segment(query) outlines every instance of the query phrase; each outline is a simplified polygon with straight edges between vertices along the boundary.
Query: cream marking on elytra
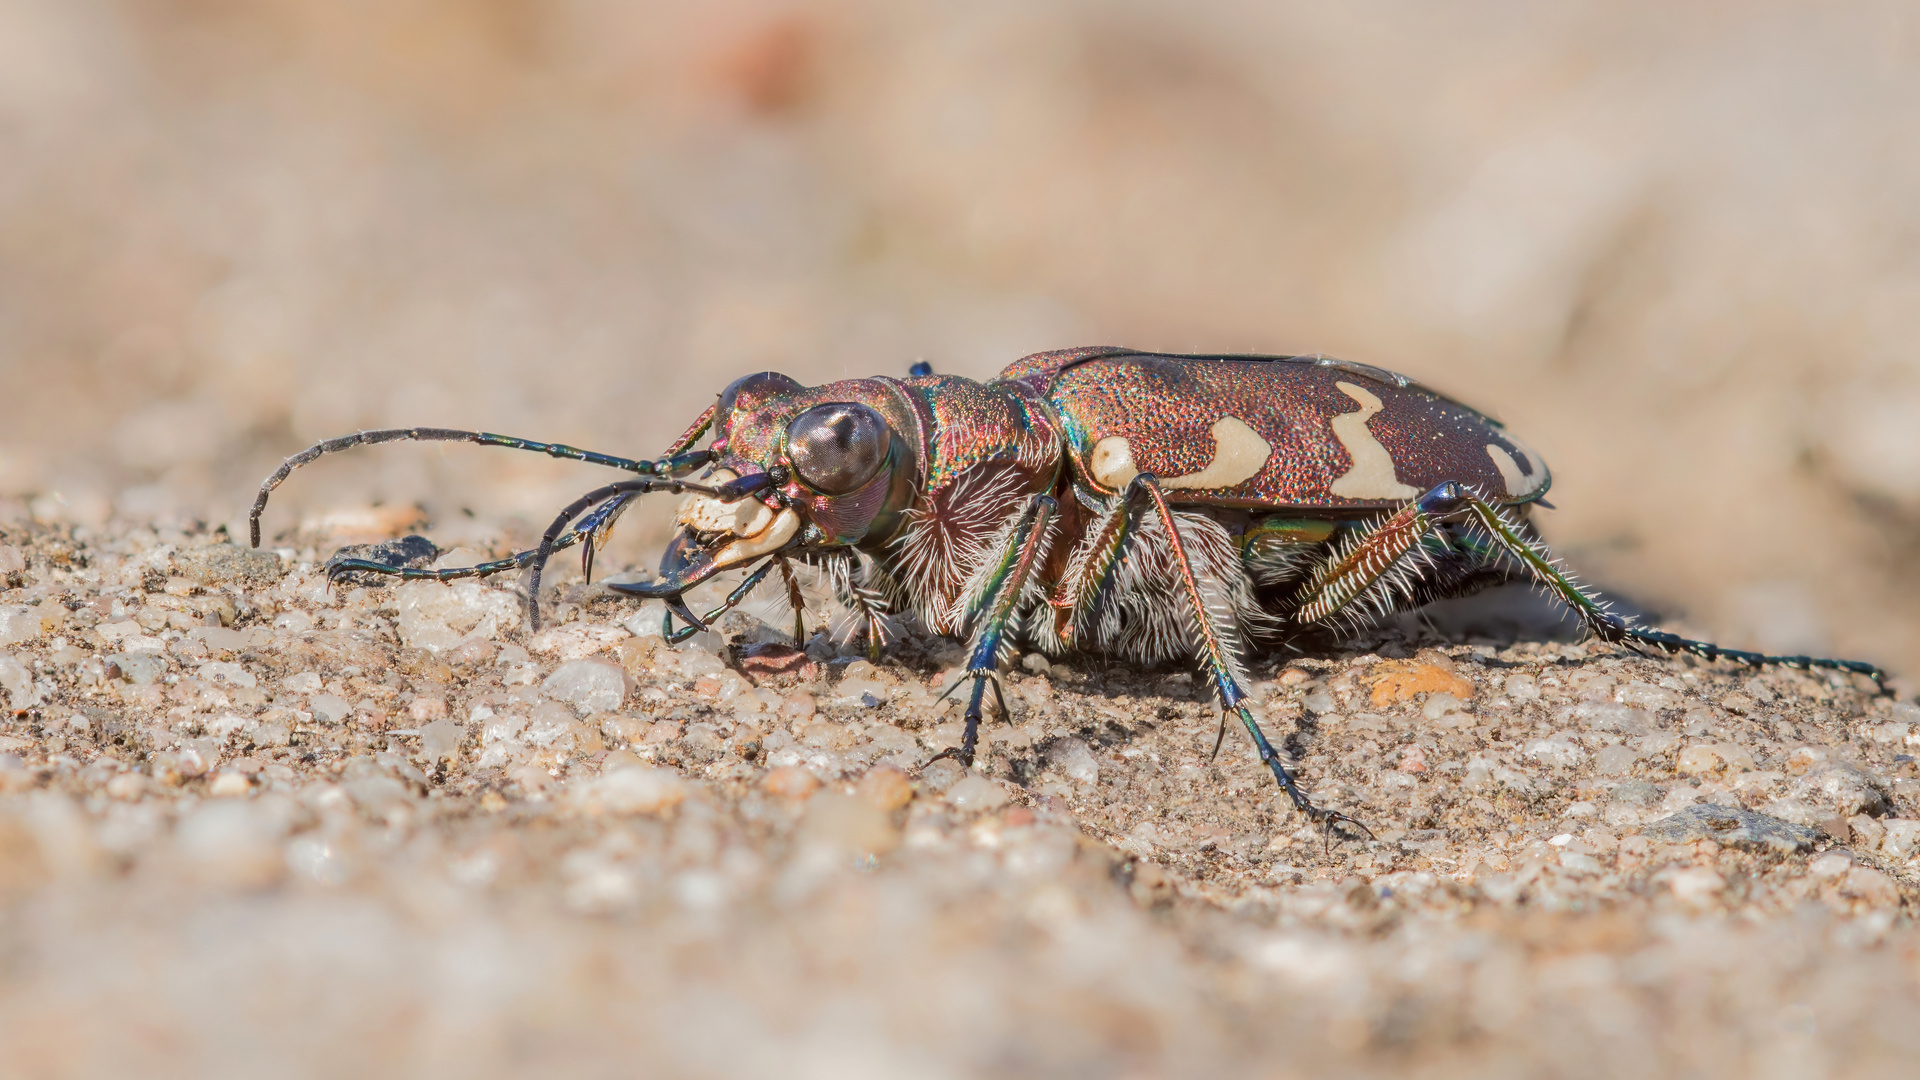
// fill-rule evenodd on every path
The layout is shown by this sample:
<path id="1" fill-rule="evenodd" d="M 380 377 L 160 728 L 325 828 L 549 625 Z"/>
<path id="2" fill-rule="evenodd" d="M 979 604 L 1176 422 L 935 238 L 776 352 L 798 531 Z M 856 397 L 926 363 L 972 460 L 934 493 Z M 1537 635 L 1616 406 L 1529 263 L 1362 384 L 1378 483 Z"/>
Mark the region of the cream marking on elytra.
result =
<path id="1" fill-rule="evenodd" d="M 1337 382 L 1336 387 L 1360 404 L 1360 411 L 1334 416 L 1330 422 L 1333 432 L 1347 450 L 1353 463 L 1349 471 L 1334 481 L 1329 488 L 1332 494 L 1347 498 L 1373 500 L 1401 500 L 1413 498 L 1420 494 L 1418 489 L 1399 481 L 1391 456 L 1367 428 L 1367 421 L 1384 408 L 1380 399 L 1368 390 L 1349 382 Z"/>
<path id="2" fill-rule="evenodd" d="M 1230 416 L 1217 420 L 1209 430 L 1216 443 L 1214 458 L 1199 472 L 1159 480 L 1162 489 L 1225 489 L 1244 483 L 1258 474 L 1273 452 L 1270 444 L 1242 419 Z M 1122 436 L 1111 436 L 1097 442 L 1090 456 L 1088 469 L 1097 481 L 1114 490 L 1122 488 L 1140 472 L 1131 456 L 1130 442 Z"/>
<path id="3" fill-rule="evenodd" d="M 1121 436 L 1110 436 L 1099 441 L 1094 447 L 1089 458 L 1089 470 L 1096 481 L 1113 490 L 1119 490 L 1132 480 L 1139 472 L 1132 458 L 1129 440 Z"/>
<path id="4" fill-rule="evenodd" d="M 1528 468 L 1524 472 L 1506 450 L 1497 444 L 1486 444 L 1486 450 L 1502 476 L 1509 496 L 1518 497 L 1529 495 L 1540 489 L 1547 478 L 1547 470 L 1543 459 L 1529 447 L 1508 437 L 1527 459 Z"/>

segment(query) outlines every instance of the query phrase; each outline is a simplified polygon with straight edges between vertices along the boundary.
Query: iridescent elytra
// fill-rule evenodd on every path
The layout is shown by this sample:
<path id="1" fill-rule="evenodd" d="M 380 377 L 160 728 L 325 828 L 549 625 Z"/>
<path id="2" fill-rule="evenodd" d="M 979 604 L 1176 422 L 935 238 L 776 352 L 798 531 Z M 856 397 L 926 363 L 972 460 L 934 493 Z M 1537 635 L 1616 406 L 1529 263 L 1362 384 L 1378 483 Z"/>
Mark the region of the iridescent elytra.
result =
<path id="1" fill-rule="evenodd" d="M 971 765 L 989 687 L 1016 641 L 1053 657 L 1082 651 L 1145 663 L 1197 660 L 1224 712 L 1238 716 L 1266 766 L 1300 812 L 1328 826 L 1359 823 L 1309 800 L 1247 707 L 1247 653 L 1326 630 L 1354 630 L 1385 614 L 1516 579 L 1534 581 L 1571 609 L 1593 636 L 1631 648 L 1858 673 L 1885 687 L 1886 673 L 1865 662 L 1748 653 L 1631 625 L 1555 561 L 1529 520 L 1552 482 L 1541 456 L 1490 417 L 1391 371 L 1319 356 L 1174 355 L 1097 346 L 1030 355 L 987 382 L 936 374 L 921 363 L 906 378 L 874 377 L 808 387 L 772 371 L 736 378 L 658 459 L 633 459 L 494 434 L 442 428 L 385 429 L 324 441 L 289 459 L 263 484 L 251 515 L 254 545 L 268 495 L 298 466 L 348 447 L 403 440 L 465 441 L 537 452 L 636 474 L 588 493 L 558 514 L 537 548 L 473 567 L 425 569 L 348 556 L 329 560 L 329 572 L 443 580 L 529 569 L 528 624 L 538 627 L 541 571 L 553 551 L 580 544 L 590 573 L 592 552 L 633 499 L 658 490 L 687 495 L 655 581 L 611 584 L 617 592 L 666 602 L 664 634 L 681 641 L 743 601 L 776 570 L 794 608 L 796 644 L 807 640 L 797 571 L 818 573 L 851 617 L 845 625 L 875 650 L 907 620 L 924 632 L 965 636 L 967 665 L 949 691 L 966 688 L 965 735 L 952 755 Z M 745 574 L 717 608 L 697 616 L 685 603 L 687 589 L 732 569 Z"/>

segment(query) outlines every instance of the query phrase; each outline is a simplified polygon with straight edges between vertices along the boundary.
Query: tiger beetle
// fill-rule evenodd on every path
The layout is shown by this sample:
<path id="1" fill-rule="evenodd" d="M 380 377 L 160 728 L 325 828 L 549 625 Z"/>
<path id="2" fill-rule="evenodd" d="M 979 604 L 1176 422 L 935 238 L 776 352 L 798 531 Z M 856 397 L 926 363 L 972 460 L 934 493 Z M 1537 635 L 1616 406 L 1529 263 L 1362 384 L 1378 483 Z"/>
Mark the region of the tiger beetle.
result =
<path id="1" fill-rule="evenodd" d="M 1049 656 L 1084 651 L 1146 664 L 1197 658 L 1225 714 L 1238 715 L 1264 764 L 1295 806 L 1314 823 L 1364 825 L 1309 801 L 1248 708 L 1243 653 L 1329 629 L 1350 632 L 1388 614 L 1513 580 L 1531 580 L 1571 610 L 1591 635 L 1635 650 L 1857 673 L 1885 688 L 1886 672 L 1864 662 L 1742 652 L 1631 625 L 1551 557 L 1527 516 L 1551 485 L 1545 462 L 1495 420 L 1397 373 L 1320 356 L 1168 355 L 1097 346 L 1032 354 L 983 383 L 914 366 L 908 378 L 870 377 L 809 388 L 778 372 L 738 378 L 655 460 L 637 460 L 500 435 L 432 427 L 370 431 L 322 442 L 285 461 L 263 484 L 250 516 L 253 546 L 268 496 L 298 466 L 351 447 L 404 440 L 469 441 L 606 466 L 637 476 L 592 490 L 561 511 L 533 550 L 463 569 L 420 569 L 336 556 L 329 574 L 366 573 L 442 581 L 528 568 L 528 622 L 538 628 L 540 575 L 553 552 L 580 544 L 586 569 L 621 513 L 643 493 L 687 494 L 655 582 L 608 584 L 615 592 L 664 602 L 666 639 L 679 642 L 738 605 L 777 569 L 805 641 L 796 563 L 821 574 L 873 649 L 909 614 L 931 633 L 968 636 L 964 674 L 946 691 L 969 687 L 959 762 L 972 764 L 989 687 L 1004 715 L 996 671 L 1017 639 Z M 736 567 L 748 573 L 716 609 L 697 616 L 683 599 L 689 588 Z"/>

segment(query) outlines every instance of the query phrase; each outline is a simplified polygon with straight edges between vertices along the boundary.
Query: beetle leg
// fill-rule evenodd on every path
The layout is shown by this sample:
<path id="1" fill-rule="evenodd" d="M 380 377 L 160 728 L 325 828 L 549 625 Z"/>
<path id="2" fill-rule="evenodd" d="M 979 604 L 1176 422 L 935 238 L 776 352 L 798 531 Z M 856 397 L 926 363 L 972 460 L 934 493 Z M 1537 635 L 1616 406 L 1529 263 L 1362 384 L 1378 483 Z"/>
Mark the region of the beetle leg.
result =
<path id="1" fill-rule="evenodd" d="M 663 638 L 670 644 L 677 644 L 704 630 L 708 625 L 739 605 L 764 580 L 775 565 L 775 560 L 769 560 L 750 574 L 728 594 L 722 603 L 710 611 L 700 620 L 687 620 L 690 624 L 677 630 L 671 628 L 671 613 L 663 624 Z"/>
<path id="2" fill-rule="evenodd" d="M 857 637 L 864 637 L 868 659 L 877 662 L 882 646 L 894 636 L 897 626 L 892 616 L 887 596 L 888 583 L 879 567 L 850 552 L 842 555 L 828 577 L 835 599 L 848 612 L 834 635 L 841 643 L 850 643 Z"/>
<path id="3" fill-rule="evenodd" d="M 977 592 L 967 610 L 973 626 L 966 671 L 941 695 L 942 699 L 966 682 L 973 684 L 965 714 L 966 724 L 961 745 L 941 752 L 933 758 L 954 757 L 967 767 L 973 764 L 987 683 L 991 683 L 1003 716 L 1008 713 L 997 682 L 998 666 L 1018 626 L 1018 618 L 1032 573 L 1039 565 L 1051 540 L 1051 527 L 1059 503 L 1045 494 L 1033 496 L 1007 529 L 997 553 L 976 578 Z"/>
<path id="4" fill-rule="evenodd" d="M 1292 618 L 1303 624 L 1323 621 L 1342 611 L 1368 593 L 1433 527 L 1433 492 L 1402 507 L 1364 533 L 1342 553 L 1329 561 L 1314 575 L 1296 605 Z"/>
<path id="5" fill-rule="evenodd" d="M 1407 589 L 1405 557 L 1430 557 L 1431 552 L 1421 545 L 1434 535 L 1440 522 L 1465 519 L 1485 533 L 1488 552 L 1514 559 L 1525 567 L 1534 579 L 1569 607 L 1590 631 L 1608 641 L 1618 642 L 1626 637 L 1626 623 L 1610 611 L 1608 605 L 1575 581 L 1539 543 L 1523 533 L 1520 527 L 1465 485 L 1447 481 L 1411 501 L 1373 526 L 1316 573 L 1296 604 L 1293 618 L 1300 624 L 1322 622 L 1346 610 L 1384 582 Z"/>
<path id="6" fill-rule="evenodd" d="M 399 578 L 403 581 L 427 580 L 446 581 L 489 576 L 527 567 L 538 557 L 538 548 L 522 551 L 508 557 L 471 566 L 437 569 L 398 567 L 366 559 L 333 557 L 322 568 L 331 582 L 348 573 L 367 573 Z M 555 550 L 571 547 L 585 539 L 585 534 L 573 530 L 555 541 Z"/>
<path id="7" fill-rule="evenodd" d="M 1669 654 L 1684 652 L 1709 660 L 1728 659 L 1757 668 L 1768 665 L 1778 665 L 1807 670 L 1817 668 L 1867 676 L 1874 681 L 1881 695 L 1891 695 L 1894 691 L 1886 684 L 1891 675 L 1880 667 L 1866 662 L 1803 656 L 1772 655 L 1725 648 L 1713 643 L 1683 638 L 1669 633 L 1629 627 L 1625 630 L 1626 643 L 1638 651 L 1646 652 L 1639 646 L 1651 646 Z"/>
<path id="8" fill-rule="evenodd" d="M 1199 651 L 1221 701 L 1224 712 L 1236 712 L 1253 740 L 1260 758 L 1298 810 L 1314 823 L 1324 825 L 1330 833 L 1334 825 L 1343 822 L 1352 825 L 1371 838 L 1373 834 L 1361 823 L 1345 814 L 1315 806 L 1304 794 L 1246 705 L 1247 695 L 1236 675 L 1237 659 L 1227 644 L 1228 629 L 1220 623 L 1188 556 L 1173 513 L 1155 477 L 1143 472 L 1130 481 L 1126 497 L 1130 503 L 1142 493 L 1150 499 L 1167 533 L 1173 559 L 1197 629 Z"/>
<path id="9" fill-rule="evenodd" d="M 712 495 L 724 494 L 722 489 L 709 485 L 668 478 L 644 478 L 605 485 L 581 497 L 560 512 L 543 536 L 542 541 L 528 567 L 527 603 L 530 627 L 537 632 L 539 625 L 538 599 L 543 569 L 552 552 L 557 549 L 563 532 L 575 517 L 603 502 L 620 497 L 659 491 L 681 494 L 689 491 Z M 654 586 L 630 586 L 619 591 L 639 594 Z M 680 602 L 676 591 L 672 596 L 660 596 L 671 605 Z M 691 622 L 699 622 L 686 613 L 682 615 Z M 578 536 L 576 531 L 567 531 L 568 536 Z M 696 583 L 690 580 L 682 584 L 689 585 Z"/>
<path id="10" fill-rule="evenodd" d="M 775 561 L 779 566 L 787 591 L 788 602 L 793 611 L 795 641 L 797 646 L 804 649 L 806 645 L 806 633 L 804 615 L 804 598 L 798 580 L 788 559 L 776 556 Z"/>
<path id="11" fill-rule="evenodd" d="M 1095 628 L 1114 595 L 1122 564 L 1131 547 L 1137 527 L 1137 494 L 1130 488 L 1119 505 L 1108 511 L 1095 526 L 1092 543 L 1081 545 L 1057 589 L 1057 595 L 1047 599 L 1054 611 L 1056 635 L 1067 650 L 1077 648 L 1083 628 Z"/>
<path id="12" fill-rule="evenodd" d="M 1462 483 L 1443 483 L 1391 514 L 1318 573 L 1296 610 L 1295 619 L 1302 624 L 1322 621 L 1340 612 L 1379 582 L 1443 520 L 1466 520 L 1483 532 L 1487 550 L 1511 558 L 1526 568 L 1532 578 L 1568 606 L 1594 636 L 1644 652 L 1650 647 L 1669 653 L 1685 652 L 1708 660 L 1729 659 L 1755 667 L 1778 665 L 1807 669 L 1818 668 L 1868 676 L 1886 693 L 1887 671 L 1865 662 L 1799 656 L 1778 656 L 1724 648 L 1715 644 L 1633 627 L 1588 589 L 1579 584 L 1538 541 L 1525 534 L 1513 520 Z"/>

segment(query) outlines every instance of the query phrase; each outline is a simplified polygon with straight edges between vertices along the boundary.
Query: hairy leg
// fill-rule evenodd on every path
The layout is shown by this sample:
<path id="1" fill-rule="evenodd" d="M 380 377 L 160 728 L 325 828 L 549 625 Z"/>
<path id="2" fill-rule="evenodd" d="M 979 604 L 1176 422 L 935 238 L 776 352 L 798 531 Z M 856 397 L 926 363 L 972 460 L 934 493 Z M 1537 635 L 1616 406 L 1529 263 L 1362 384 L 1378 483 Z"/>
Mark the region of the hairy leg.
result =
<path id="1" fill-rule="evenodd" d="M 966 615 L 973 628 L 965 673 L 942 694 L 943 698 L 962 685 L 972 685 L 965 714 L 966 725 L 961 746 L 937 756 L 956 756 L 963 764 L 971 765 L 975 755 L 986 690 L 990 684 L 998 698 L 997 670 L 1016 628 L 1027 587 L 1051 540 L 1050 529 L 1059 504 L 1049 495 L 1036 495 L 1022 508 L 1004 532 L 993 557 L 976 578 L 976 591 Z"/>

